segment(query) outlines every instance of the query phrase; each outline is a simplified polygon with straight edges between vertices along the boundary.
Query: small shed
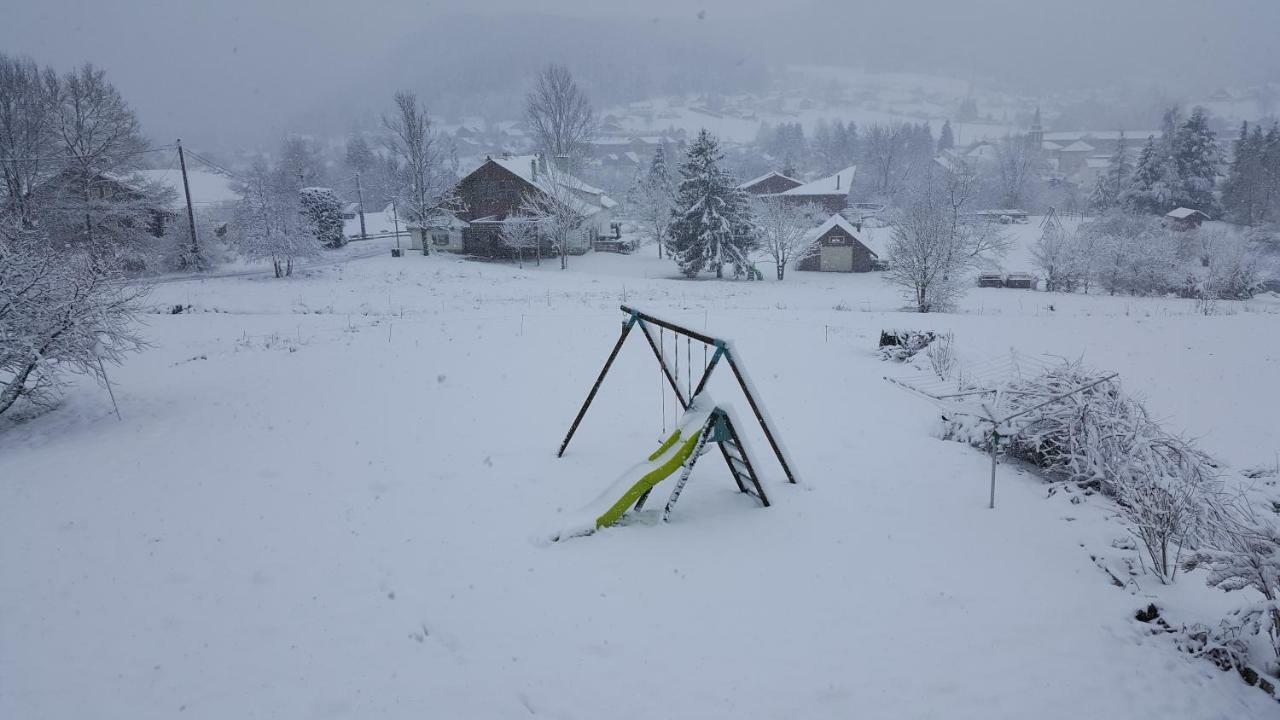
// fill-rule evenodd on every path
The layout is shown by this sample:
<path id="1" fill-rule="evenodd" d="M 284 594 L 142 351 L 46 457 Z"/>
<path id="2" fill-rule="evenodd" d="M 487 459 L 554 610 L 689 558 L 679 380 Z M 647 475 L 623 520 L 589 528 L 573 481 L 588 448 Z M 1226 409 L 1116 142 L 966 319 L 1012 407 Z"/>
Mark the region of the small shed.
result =
<path id="1" fill-rule="evenodd" d="M 999 273 L 993 273 L 990 272 L 978 274 L 977 282 L 978 287 L 989 288 L 1003 288 L 1005 285 L 1005 280 L 1003 274 Z"/>
<path id="2" fill-rule="evenodd" d="M 1184 207 L 1179 207 L 1165 214 L 1167 223 L 1171 229 L 1178 231 L 1185 231 L 1199 228 L 1204 220 L 1210 220 L 1208 215 L 1198 210 Z"/>
<path id="3" fill-rule="evenodd" d="M 878 256 L 857 237 L 857 232 L 852 224 L 840 214 L 833 214 L 825 223 L 809 233 L 813 240 L 813 251 L 797 262 L 796 269 L 803 271 L 839 272 L 867 272 L 874 269 Z"/>

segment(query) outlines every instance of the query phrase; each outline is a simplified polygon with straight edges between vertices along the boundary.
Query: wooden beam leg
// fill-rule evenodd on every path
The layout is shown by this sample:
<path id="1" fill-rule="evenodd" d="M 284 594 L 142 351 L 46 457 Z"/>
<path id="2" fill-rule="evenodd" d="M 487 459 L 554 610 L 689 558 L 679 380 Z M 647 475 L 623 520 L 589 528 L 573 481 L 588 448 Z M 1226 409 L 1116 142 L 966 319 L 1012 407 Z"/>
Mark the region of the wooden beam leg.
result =
<path id="1" fill-rule="evenodd" d="M 562 457 L 569 443 L 574 435 L 625 341 L 637 320 L 633 315 L 623 326 L 620 336 L 608 357 L 606 362 L 574 420 L 557 453 L 557 457 Z"/>
<path id="2" fill-rule="evenodd" d="M 766 421 L 760 409 L 756 400 L 752 395 L 747 382 L 738 367 L 732 354 L 725 352 L 726 358 L 749 404 L 786 476 L 791 484 L 796 484 L 797 481 L 780 447 Z"/>

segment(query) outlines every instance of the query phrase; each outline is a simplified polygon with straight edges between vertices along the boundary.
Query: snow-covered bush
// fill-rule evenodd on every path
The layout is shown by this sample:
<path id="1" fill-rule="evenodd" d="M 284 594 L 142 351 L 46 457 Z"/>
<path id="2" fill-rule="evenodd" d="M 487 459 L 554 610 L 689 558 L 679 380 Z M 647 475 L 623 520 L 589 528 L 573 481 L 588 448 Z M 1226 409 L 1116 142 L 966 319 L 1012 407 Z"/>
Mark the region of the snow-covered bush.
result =
<path id="1" fill-rule="evenodd" d="M 1199 543 L 1216 508 L 1219 484 L 1212 460 L 1191 443 L 1164 430 L 1154 421 L 1141 401 L 1124 393 L 1113 379 L 1073 393 L 1097 381 L 1100 376 L 1083 368 L 1078 362 L 1064 362 L 1036 376 L 1011 379 L 1002 391 L 997 414 L 1006 418 L 1024 410 L 1028 412 L 1000 431 L 1007 453 L 1037 465 L 1051 477 L 1097 490 L 1112 499 L 1142 547 L 1156 574 L 1166 583 L 1175 577 L 1180 552 Z M 944 430 L 944 436 L 984 445 L 991 440 L 957 415 Z"/>
<path id="2" fill-rule="evenodd" d="M 905 361 L 923 350 L 938 337 L 935 333 L 909 330 L 882 331 L 879 346 L 879 352 L 882 359 L 887 360 Z"/>
<path id="3" fill-rule="evenodd" d="M 1247 508 L 1228 514 L 1204 548 L 1192 554 L 1185 564 L 1188 569 L 1204 568 L 1208 570 L 1207 585 L 1226 591 L 1252 589 L 1262 596 L 1262 601 L 1251 603 L 1238 610 L 1226 621 L 1246 634 L 1264 636 L 1269 639 L 1272 674 L 1280 674 L 1280 528 L 1274 520 L 1260 517 Z"/>
<path id="4" fill-rule="evenodd" d="M 344 223 L 342 216 L 342 205 L 335 192 L 331 188 L 319 187 L 304 187 L 299 192 L 299 211 L 302 215 L 305 228 L 326 248 L 339 248 L 345 244 Z"/>
<path id="5" fill-rule="evenodd" d="M 125 353 L 143 348 L 143 340 L 135 333 L 133 319 L 145 290 L 120 282 L 121 276 L 101 259 L 91 258 L 87 252 L 54 252 L 43 234 L 0 227 L 0 413 L 6 412 L 22 398 L 37 406 L 48 405 L 65 371 L 87 373 L 104 380 L 101 363 L 118 363 Z"/>
<path id="6" fill-rule="evenodd" d="M 934 341 L 926 346 L 926 356 L 934 373 L 942 380 L 954 380 L 959 384 L 964 384 L 961 375 L 961 364 L 957 353 L 954 347 L 954 334 L 949 332 L 937 336 Z"/>

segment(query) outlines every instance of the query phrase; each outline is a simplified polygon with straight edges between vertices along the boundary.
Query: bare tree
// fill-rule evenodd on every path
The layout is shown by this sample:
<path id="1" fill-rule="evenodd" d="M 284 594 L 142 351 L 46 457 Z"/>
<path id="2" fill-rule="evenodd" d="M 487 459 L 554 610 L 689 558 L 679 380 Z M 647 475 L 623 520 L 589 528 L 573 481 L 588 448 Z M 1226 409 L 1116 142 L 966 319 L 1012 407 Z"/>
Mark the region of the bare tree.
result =
<path id="1" fill-rule="evenodd" d="M 659 146 L 655 152 L 649 168 L 638 179 L 631 193 L 633 211 L 639 223 L 654 240 L 657 246 L 659 259 L 663 254 L 663 248 L 668 239 L 670 226 L 673 220 L 672 213 L 676 205 L 677 180 L 667 168 L 664 148 Z"/>
<path id="2" fill-rule="evenodd" d="M 52 90 L 58 85 L 52 71 L 42 71 L 31 59 L 10 57 L 0 52 L 0 179 L 4 196 L 0 207 L 15 214 L 24 225 L 33 223 L 32 192 L 45 177 L 51 164 L 48 160 L 56 151 L 52 128 Z"/>
<path id="3" fill-rule="evenodd" d="M 53 251 L 42 232 L 8 225 L 0 228 L 0 413 L 4 413 L 24 398 L 38 406 L 50 403 L 65 371 L 87 373 L 105 382 L 104 363 L 119 363 L 125 353 L 139 350 L 145 345 L 132 326 L 145 288 L 120 282 L 121 277 L 102 261 L 92 259 L 85 253 L 64 253 Z"/>
<path id="4" fill-rule="evenodd" d="M 900 286 L 919 312 L 941 311 L 950 309 L 961 294 L 969 273 L 991 258 L 1001 255 L 1007 250 L 1007 239 L 996 225 L 975 220 L 963 212 L 972 188 L 972 179 L 953 173 L 932 173 L 912 193 L 905 205 L 898 213 L 888 248 L 890 269 L 888 279 Z"/>
<path id="5" fill-rule="evenodd" d="M 138 120 L 117 90 L 106 78 L 104 72 L 88 63 L 57 80 L 52 87 L 53 108 L 52 129 L 63 158 L 62 180 L 59 184 L 60 196 L 55 204 L 76 217 L 81 242 L 100 256 L 113 249 L 106 246 L 110 243 L 137 239 L 129 230 L 141 231 L 136 222 L 122 222 L 112 216 L 116 201 L 134 199 L 131 193 L 118 191 L 117 179 L 140 167 L 142 154 L 146 147 L 141 135 Z M 70 231 L 73 226 L 68 222 L 63 228 Z"/>
<path id="6" fill-rule="evenodd" d="M 1080 245 L 1077 238 L 1065 230 L 1060 223 L 1047 224 L 1031 250 L 1032 257 L 1045 278 L 1045 290 L 1051 292 L 1072 292 L 1076 287 L 1080 262 L 1077 255 Z"/>
<path id="7" fill-rule="evenodd" d="M 777 280 L 783 280 L 788 263 L 804 259 L 816 251 L 814 231 L 824 220 L 824 212 L 818 207 L 811 204 L 799 205 L 777 196 L 763 196 L 756 199 L 754 216 L 757 236 L 762 248 L 775 264 Z"/>
<path id="8" fill-rule="evenodd" d="M 909 126 L 903 123 L 884 124 L 878 123 L 865 128 L 862 139 L 862 159 L 871 183 L 871 190 L 874 195 L 881 197 L 889 197 L 898 193 L 909 172 L 903 168 L 908 146 Z"/>
<path id="9" fill-rule="evenodd" d="M 539 174 L 538 186 L 540 191 L 526 193 L 517 212 L 535 223 L 561 261 L 561 269 L 567 269 L 569 253 L 586 243 L 586 233 L 590 231 L 586 221 L 590 207 L 578 197 L 573 188 L 573 178 L 550 163 L 540 163 Z"/>
<path id="10" fill-rule="evenodd" d="M 537 77 L 533 90 L 527 95 L 525 118 L 535 141 L 546 157 L 555 162 L 562 158 L 567 159 L 566 170 L 571 170 L 585 160 L 589 143 L 597 131 L 597 116 L 589 100 L 565 66 L 552 63 L 542 70 Z"/>
<path id="11" fill-rule="evenodd" d="M 383 115 L 382 122 L 387 131 L 386 148 L 402 167 L 400 187 L 397 194 L 404 212 L 410 222 L 423 224 L 439 212 L 450 209 L 455 203 L 450 194 L 451 177 L 445 170 L 448 153 L 439 133 L 433 127 L 433 120 L 426 108 L 413 92 L 401 91 L 394 95 L 395 111 L 391 116 Z M 429 252 L 424 245 L 424 255 Z"/>
<path id="12" fill-rule="evenodd" d="M 1006 135 L 995 144 L 996 178 L 1000 202 L 1005 208 L 1019 208 L 1026 202 L 1029 185 L 1035 166 L 1035 156 L 1028 139 L 1026 135 Z"/>

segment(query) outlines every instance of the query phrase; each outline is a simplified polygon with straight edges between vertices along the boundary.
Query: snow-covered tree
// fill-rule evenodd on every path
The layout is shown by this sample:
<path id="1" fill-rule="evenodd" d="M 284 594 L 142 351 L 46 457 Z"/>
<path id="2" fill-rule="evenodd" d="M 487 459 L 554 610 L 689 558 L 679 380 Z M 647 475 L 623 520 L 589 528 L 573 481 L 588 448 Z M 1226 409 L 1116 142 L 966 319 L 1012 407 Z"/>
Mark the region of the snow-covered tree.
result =
<path id="1" fill-rule="evenodd" d="M 929 174 L 923 182 L 917 184 L 895 216 L 892 234 L 888 244 L 889 280 L 900 288 L 918 312 L 945 311 L 953 308 L 968 280 L 966 275 L 991 259 L 1007 251 L 1008 240 L 997 225 L 976 220 L 964 211 L 975 189 L 975 177 L 971 172 L 943 172 Z"/>
<path id="2" fill-rule="evenodd" d="M 270 260 L 276 278 L 291 276 L 295 259 L 314 256 L 320 252 L 321 245 L 318 239 L 303 226 L 298 193 L 290 184 L 283 181 L 281 172 L 269 168 L 261 159 L 251 169 L 246 180 L 240 187 L 241 198 L 236 207 L 232 238 L 239 251 L 249 260 Z"/>
<path id="3" fill-rule="evenodd" d="M 313 139 L 295 135 L 289 135 L 282 140 L 276 170 L 279 175 L 277 182 L 284 186 L 290 187 L 296 192 L 305 187 L 327 184 L 328 174 L 319 143 Z"/>
<path id="4" fill-rule="evenodd" d="M 1196 106 L 1186 120 L 1177 130 L 1172 146 L 1174 160 L 1182 186 L 1180 204 L 1213 215 L 1217 215 L 1217 203 L 1214 193 L 1222 159 L 1222 153 L 1217 141 L 1215 132 L 1210 129 L 1206 109 Z"/>
<path id="5" fill-rule="evenodd" d="M 811 204 L 797 204 L 779 196 L 760 196 L 753 202 L 756 233 L 761 249 L 776 266 L 776 276 L 779 281 L 784 279 L 786 266 L 790 263 L 804 259 L 816 251 L 815 240 L 811 233 L 827 218 L 820 208 Z"/>
<path id="6" fill-rule="evenodd" d="M 146 288 L 126 284 L 110 258 L 92 257 L 85 251 L 54 251 L 42 228 L 22 228 L 10 219 L 0 221 L 0 414 L 14 407 L 21 398 L 38 406 L 49 403 L 65 372 L 85 373 L 104 381 L 103 363 L 119 363 L 125 353 L 140 350 L 144 344 L 133 323 Z"/>
<path id="7" fill-rule="evenodd" d="M 348 139 L 345 154 L 345 163 L 352 172 L 365 174 L 371 171 L 376 164 L 376 157 L 370 145 L 363 135 L 353 134 Z"/>
<path id="8" fill-rule="evenodd" d="M 306 187 L 299 190 L 299 207 L 302 217 L 304 230 L 314 236 L 321 245 L 328 248 L 339 248 L 346 244 L 342 214 L 342 203 L 331 188 L 315 187 Z"/>
<path id="9" fill-rule="evenodd" d="M 519 267 L 523 268 L 523 262 L 526 254 L 533 254 L 536 258 L 536 264 L 540 266 L 541 254 L 542 234 L 537 222 L 532 218 L 521 215 L 511 215 L 504 220 L 500 232 L 500 238 L 504 246 L 516 252 Z"/>
<path id="10" fill-rule="evenodd" d="M 1157 143 L 1153 137 L 1149 137 L 1140 154 L 1129 186 L 1121 196 L 1122 203 L 1134 212 L 1162 215 L 1175 207 L 1180 200 L 1182 183 L 1177 167 L 1164 142 Z"/>
<path id="11" fill-rule="evenodd" d="M 33 192 L 39 183 L 46 179 L 51 171 L 53 157 L 57 151 L 56 139 L 52 131 L 53 92 L 57 82 L 51 82 L 51 71 L 42 71 L 31 59 L 11 57 L 0 52 L 0 182 L 0 212 L 14 214 L 24 224 L 33 224 L 35 213 Z"/>
<path id="12" fill-rule="evenodd" d="M 390 115 L 384 115 L 382 121 L 387 134 L 385 142 L 389 156 L 395 158 L 400 171 L 394 193 L 397 209 L 409 222 L 425 224 L 442 209 L 453 210 L 457 203 L 452 196 L 453 178 L 446 165 L 450 157 L 440 133 L 434 129 L 434 122 L 426 108 L 413 92 L 401 91 L 394 95 L 395 111 Z M 424 247 L 424 254 L 430 252 Z"/>
<path id="13" fill-rule="evenodd" d="M 1080 267 L 1079 256 L 1080 244 L 1074 235 L 1066 231 L 1060 223 L 1048 223 L 1031 249 L 1032 258 L 1045 280 L 1045 290 L 1049 292 L 1072 292 L 1078 284 Z"/>
<path id="14" fill-rule="evenodd" d="M 666 164 L 665 149 L 660 145 L 655 151 L 648 169 L 638 179 L 631 193 L 634 212 L 640 224 L 657 245 L 658 258 L 662 258 L 663 248 L 669 240 L 669 229 L 672 222 L 672 212 L 675 207 L 677 186 L 676 180 Z"/>
<path id="15" fill-rule="evenodd" d="M 749 255 L 756 245 L 753 233 L 754 223 L 747 197 L 737 186 L 732 177 L 719 166 L 723 156 L 716 138 L 703 129 L 689 148 L 687 156 L 680 166 L 681 179 L 672 216 L 668 249 L 680 266 L 682 273 L 691 279 L 707 268 L 713 270 L 718 278 L 723 277 L 723 265 L 731 264 L 735 278 L 748 273 L 751 266 Z"/>
<path id="16" fill-rule="evenodd" d="M 539 191 L 524 194 L 517 213 L 534 223 L 552 250 L 560 257 L 562 270 L 568 267 L 568 255 L 588 245 L 590 239 L 588 235 L 592 230 L 587 224 L 583 213 L 586 209 L 574 190 L 574 179 L 553 163 L 539 162 Z"/>
<path id="17" fill-rule="evenodd" d="M 597 131 L 598 117 L 587 95 L 577 84 L 569 70 L 564 65 L 552 64 L 545 67 L 537 76 L 533 90 L 526 96 L 525 121 L 539 150 L 554 164 L 561 158 L 567 159 L 566 171 L 571 172 L 585 161 L 588 153 L 588 145 Z"/>
<path id="18" fill-rule="evenodd" d="M 1090 206 L 1097 212 L 1104 213 L 1118 206 L 1133 174 L 1133 166 L 1128 156 L 1127 142 L 1124 132 L 1121 130 L 1116 149 L 1112 154 L 1107 169 L 1099 175 L 1090 198 Z"/>

